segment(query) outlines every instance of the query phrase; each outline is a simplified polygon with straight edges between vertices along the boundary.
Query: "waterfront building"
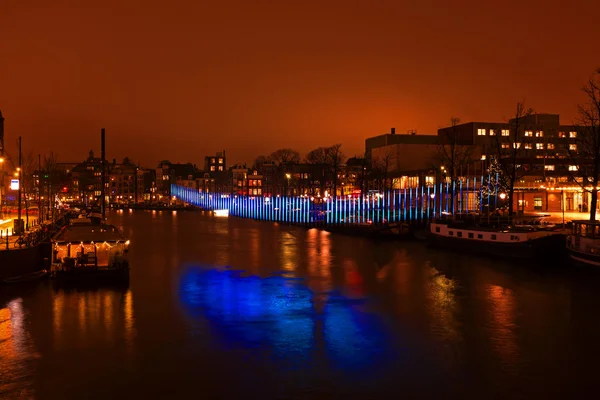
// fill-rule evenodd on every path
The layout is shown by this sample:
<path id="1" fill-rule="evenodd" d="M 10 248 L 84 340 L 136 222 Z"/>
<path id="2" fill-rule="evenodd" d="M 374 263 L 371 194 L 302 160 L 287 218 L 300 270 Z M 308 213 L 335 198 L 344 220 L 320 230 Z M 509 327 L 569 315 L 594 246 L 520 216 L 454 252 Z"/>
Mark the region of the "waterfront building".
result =
<path id="1" fill-rule="evenodd" d="M 415 131 L 410 131 L 405 134 L 397 134 L 394 127 L 391 132 L 366 139 L 365 144 L 365 152 L 370 173 L 370 180 L 371 188 L 380 189 L 402 189 L 413 188 L 425 183 L 432 184 L 436 181 L 437 170 L 439 166 L 438 155 L 438 136 L 431 134 L 419 134 Z"/>
<path id="2" fill-rule="evenodd" d="M 157 196 L 161 202 L 165 199 L 171 199 L 171 185 L 181 180 L 194 180 L 197 173 L 198 172 L 196 166 L 190 163 L 181 164 L 172 162 L 165 160 L 159 162 L 155 172 L 156 178 L 156 188 Z"/>
<path id="3" fill-rule="evenodd" d="M 473 164 L 468 166 L 476 171 L 487 170 L 489 161 L 496 157 L 502 162 L 502 150 L 516 146 L 519 150 L 518 163 L 528 166 L 528 172 L 515 185 L 516 194 L 513 200 L 516 211 L 588 211 L 590 193 L 585 193 L 575 179 L 574 174 L 585 161 L 577 159 L 578 145 L 577 138 L 582 128 L 574 125 L 562 125 L 558 114 L 531 114 L 519 120 L 519 142 L 515 144 L 511 131 L 515 126 L 515 119 L 505 122 L 470 122 L 440 129 L 437 136 L 449 135 L 452 131 L 457 133 L 461 144 L 473 147 Z"/>
<path id="4" fill-rule="evenodd" d="M 213 156 L 206 156 L 205 159 L 204 172 L 222 172 L 227 171 L 226 154 L 224 150 L 222 152 L 218 152 Z"/>
<path id="5" fill-rule="evenodd" d="M 137 173 L 137 186 L 136 190 L 138 202 L 145 203 L 153 203 L 158 201 L 157 193 L 156 180 L 156 169 L 150 169 L 138 168 Z"/>
<path id="6" fill-rule="evenodd" d="M 94 156 L 94 152 L 90 149 L 88 158 L 71 169 L 71 173 L 72 185 L 74 193 L 76 193 L 77 199 L 87 204 L 94 201 L 97 198 L 101 196 L 102 182 L 101 183 L 102 167 L 102 162 L 100 158 Z"/>
<path id="7" fill-rule="evenodd" d="M 137 178 L 138 166 L 136 165 L 127 158 L 125 158 L 122 163 L 117 163 L 115 158 L 111 164 L 107 166 L 107 173 L 108 177 L 107 182 L 107 189 L 106 194 L 109 204 L 129 204 L 138 202 L 138 195 L 137 186 L 138 182 Z"/>

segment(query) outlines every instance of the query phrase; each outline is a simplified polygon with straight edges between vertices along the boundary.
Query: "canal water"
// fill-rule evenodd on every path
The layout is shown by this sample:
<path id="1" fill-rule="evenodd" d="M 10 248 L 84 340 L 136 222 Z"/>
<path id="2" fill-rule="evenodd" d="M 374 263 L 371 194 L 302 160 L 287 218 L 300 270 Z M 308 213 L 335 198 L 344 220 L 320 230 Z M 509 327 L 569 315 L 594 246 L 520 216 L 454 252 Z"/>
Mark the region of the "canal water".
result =
<path id="1" fill-rule="evenodd" d="M 596 392 L 600 361 L 600 273 L 556 265 L 535 268 L 496 260 L 435 251 L 418 242 L 379 242 L 270 223 L 230 218 L 215 218 L 200 212 L 124 212 L 113 212 L 109 218 L 131 237 L 131 279 L 128 287 L 94 287 L 64 290 L 45 282 L 19 287 L 0 287 L 0 398 L 56 399 L 183 398 L 379 399 L 412 398 L 558 398 L 584 396 Z"/>

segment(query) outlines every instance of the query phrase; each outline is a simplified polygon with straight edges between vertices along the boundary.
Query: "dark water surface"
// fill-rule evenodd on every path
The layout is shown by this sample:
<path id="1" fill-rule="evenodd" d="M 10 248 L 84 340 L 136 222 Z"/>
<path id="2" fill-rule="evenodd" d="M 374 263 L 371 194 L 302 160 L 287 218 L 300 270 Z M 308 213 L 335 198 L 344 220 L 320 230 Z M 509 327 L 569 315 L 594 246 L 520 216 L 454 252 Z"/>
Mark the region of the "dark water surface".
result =
<path id="1" fill-rule="evenodd" d="M 594 397 L 600 376 L 600 275 L 591 270 L 536 269 L 488 259 L 463 256 L 429 249 L 420 243 L 376 242 L 318 231 L 231 218 L 216 219 L 201 213 L 123 212 L 109 216 L 132 238 L 130 287 L 59 289 L 47 282 L 21 287 L 0 287 L 0 398 L 80 399 L 133 398 L 262 398 L 370 399 L 383 398 L 539 398 Z"/>

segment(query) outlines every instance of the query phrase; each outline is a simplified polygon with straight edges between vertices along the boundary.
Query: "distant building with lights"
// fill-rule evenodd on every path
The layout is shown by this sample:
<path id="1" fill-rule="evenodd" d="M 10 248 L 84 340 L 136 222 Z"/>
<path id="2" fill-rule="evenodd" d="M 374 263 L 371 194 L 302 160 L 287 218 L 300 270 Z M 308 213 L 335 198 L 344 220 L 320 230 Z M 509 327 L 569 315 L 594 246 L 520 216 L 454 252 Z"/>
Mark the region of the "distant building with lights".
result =
<path id="1" fill-rule="evenodd" d="M 437 135 L 417 135 L 414 131 L 407 134 L 396 134 L 394 129 L 389 133 L 366 139 L 365 144 L 367 157 L 371 166 L 376 162 L 380 163 L 387 158 L 388 170 L 394 190 L 438 183 L 443 179 L 440 169 L 443 165 L 439 153 L 440 145 L 449 135 L 456 136 L 458 145 L 471 147 L 471 161 L 461 166 L 458 172 L 459 177 L 479 176 L 487 172 L 490 160 L 498 157 L 499 149 L 508 149 L 512 146 L 519 146 L 519 161 L 530 168 L 526 175 L 517 183 L 514 204 L 515 210 L 523 211 L 586 211 L 592 194 L 584 192 L 578 183 L 574 181 L 574 174 L 585 161 L 575 162 L 573 155 L 577 153 L 577 138 L 582 127 L 571 125 L 562 125 L 558 114 L 533 114 L 520 119 L 521 143 L 512 144 L 510 132 L 515 120 L 504 122 L 470 122 L 439 129 Z"/>
<path id="2" fill-rule="evenodd" d="M 222 172 L 227 171 L 226 154 L 224 150 L 222 152 L 218 152 L 213 156 L 206 156 L 205 159 L 204 172 Z"/>
<path id="3" fill-rule="evenodd" d="M 514 201 L 515 209 L 523 211 L 561 211 L 564 206 L 564 211 L 588 211 L 591 193 L 584 193 L 579 184 L 573 181 L 574 172 L 580 168 L 573 155 L 578 151 L 577 137 L 582 128 L 574 125 L 562 125 L 558 114 L 533 114 L 520 119 L 519 123 L 522 128 L 521 143 L 511 143 L 510 130 L 515 120 L 503 123 L 495 122 L 471 122 L 451 127 L 443 128 L 438 131 L 439 136 L 447 135 L 454 129 L 462 144 L 471 146 L 475 149 L 472 168 L 476 172 L 486 171 L 490 160 L 498 155 L 498 145 L 503 149 L 508 149 L 512 146 L 519 146 L 519 161 L 530 168 L 528 172 L 515 186 L 517 192 Z"/>

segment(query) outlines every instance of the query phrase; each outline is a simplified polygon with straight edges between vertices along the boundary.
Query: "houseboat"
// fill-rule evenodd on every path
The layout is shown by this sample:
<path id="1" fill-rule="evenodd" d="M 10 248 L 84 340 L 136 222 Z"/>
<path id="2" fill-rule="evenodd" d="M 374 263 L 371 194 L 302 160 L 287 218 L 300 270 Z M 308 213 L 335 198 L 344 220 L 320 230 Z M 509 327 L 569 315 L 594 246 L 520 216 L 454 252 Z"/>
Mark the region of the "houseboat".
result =
<path id="1" fill-rule="evenodd" d="M 430 224 L 429 231 L 430 242 L 435 246 L 475 254 L 489 255 L 498 257 L 535 260 L 557 260 L 565 255 L 564 241 L 567 233 L 561 226 L 531 225 L 514 225 L 494 226 L 483 223 L 476 223 L 472 221 L 462 221 L 440 220 Z"/>
<path id="2" fill-rule="evenodd" d="M 130 242 L 116 226 L 102 223 L 101 216 L 92 214 L 73 219 L 69 225 L 62 228 L 51 240 L 52 248 L 52 255 L 50 277 L 59 280 L 78 280 L 82 279 L 91 280 L 113 280 L 127 281 L 129 277 L 128 249 Z"/>
<path id="3" fill-rule="evenodd" d="M 571 234 L 567 238 L 567 250 L 571 259 L 579 263 L 595 266 L 600 266 L 600 221 L 578 220 L 574 220 L 572 224 Z"/>

